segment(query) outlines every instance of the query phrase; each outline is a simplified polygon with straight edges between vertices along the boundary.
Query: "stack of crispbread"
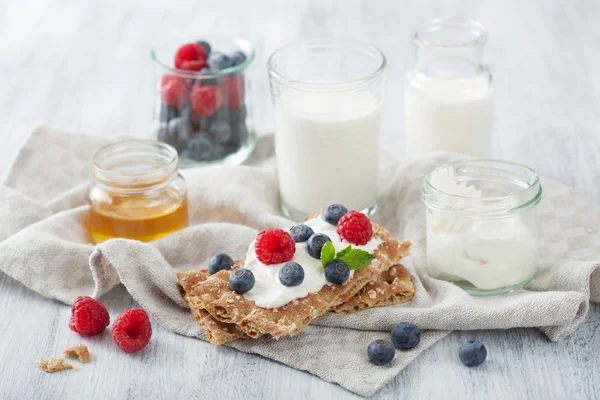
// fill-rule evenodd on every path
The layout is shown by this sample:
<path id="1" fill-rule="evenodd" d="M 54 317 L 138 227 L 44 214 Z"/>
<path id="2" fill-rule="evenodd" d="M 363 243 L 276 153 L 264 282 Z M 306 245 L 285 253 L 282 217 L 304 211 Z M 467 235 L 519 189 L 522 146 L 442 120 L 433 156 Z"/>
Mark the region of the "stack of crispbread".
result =
<path id="1" fill-rule="evenodd" d="M 374 257 L 370 264 L 356 272 L 343 284 L 326 285 L 319 291 L 293 301 L 279 308 L 262 308 L 230 289 L 228 281 L 231 271 L 244 266 L 244 260 L 236 261 L 231 270 L 222 270 L 210 276 L 206 269 L 177 274 L 182 294 L 188 302 L 193 315 L 202 327 L 207 338 L 214 346 L 242 338 L 258 338 L 264 335 L 269 335 L 275 338 L 286 335 L 296 335 L 315 318 L 329 311 L 345 314 L 360 311 L 367 308 L 391 305 L 411 300 L 414 295 L 414 288 L 407 270 L 398 262 L 409 253 L 411 243 L 396 241 L 389 232 L 379 225 L 373 223 L 373 236 L 380 238 L 382 242 L 374 253 Z"/>

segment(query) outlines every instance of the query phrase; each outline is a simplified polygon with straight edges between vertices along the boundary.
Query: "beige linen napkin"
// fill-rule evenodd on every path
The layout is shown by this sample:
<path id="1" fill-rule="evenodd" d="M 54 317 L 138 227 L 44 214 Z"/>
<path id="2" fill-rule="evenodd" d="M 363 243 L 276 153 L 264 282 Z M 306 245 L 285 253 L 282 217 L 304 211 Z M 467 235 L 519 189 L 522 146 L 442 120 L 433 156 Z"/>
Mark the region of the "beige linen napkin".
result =
<path id="1" fill-rule="evenodd" d="M 91 157 L 95 149 L 107 141 L 100 138 L 61 132 L 42 127 L 36 129 L 20 153 L 0 189 L 0 270 L 45 296 L 69 303 L 78 295 L 102 296 L 119 283 L 124 284 L 132 296 L 161 323 L 174 332 L 204 338 L 177 289 L 175 272 L 205 266 L 210 257 L 219 251 L 241 258 L 259 229 L 271 226 L 289 227 L 293 223 L 280 216 L 276 172 L 272 167 L 272 142 L 270 138 L 262 138 L 253 166 L 210 168 L 183 171 L 189 190 L 191 227 L 149 244 L 120 239 L 111 240 L 97 246 L 90 244 L 84 221 L 87 211 L 86 191 L 91 172 Z M 441 153 L 404 162 L 391 159 L 382 164 L 379 221 L 399 238 L 414 241 L 413 255 L 403 262 L 413 277 L 416 287 L 415 299 L 407 304 L 376 309 L 347 316 L 327 315 L 315 321 L 296 337 L 279 339 L 241 340 L 229 345 L 242 351 L 261 355 L 314 374 L 364 396 L 370 396 L 394 377 L 420 353 L 452 330 L 499 329 L 518 327 L 539 327 L 552 341 L 563 338 L 575 329 L 587 313 L 590 301 L 600 302 L 600 210 L 573 189 L 548 180 L 542 181 L 545 193 L 539 208 L 541 231 L 540 253 L 542 270 L 529 288 L 510 295 L 486 298 L 471 297 L 451 284 L 431 279 L 424 273 L 424 208 L 420 199 L 420 187 L 424 174 L 434 166 L 459 159 L 460 155 Z M 388 337 L 393 324 L 410 320 L 424 330 L 422 344 L 412 351 L 399 351 L 391 365 L 379 368 L 369 363 L 366 354 L 367 343 L 375 339 Z"/>

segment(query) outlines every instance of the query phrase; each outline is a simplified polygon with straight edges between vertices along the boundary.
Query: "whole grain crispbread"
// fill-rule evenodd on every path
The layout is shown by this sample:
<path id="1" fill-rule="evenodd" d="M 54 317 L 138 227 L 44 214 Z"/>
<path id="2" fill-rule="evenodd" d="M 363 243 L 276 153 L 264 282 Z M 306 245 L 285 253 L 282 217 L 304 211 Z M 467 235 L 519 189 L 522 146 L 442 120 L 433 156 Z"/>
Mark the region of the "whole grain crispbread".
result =
<path id="1" fill-rule="evenodd" d="M 377 276 L 354 296 L 330 311 L 343 314 L 354 313 L 369 308 L 397 304 L 411 300 L 414 295 L 414 288 L 407 270 L 401 264 L 397 264 Z M 235 340 L 249 337 L 235 324 L 224 323 L 216 320 L 206 310 L 198 308 L 192 308 L 192 313 L 197 321 L 202 327 L 208 341 L 214 345 L 220 345 Z M 178 283 L 184 298 L 188 300 L 187 294 L 193 286 L 204 280 L 209 276 L 208 271 L 204 269 L 199 271 L 191 271 L 177 274 L 179 279 Z M 369 293 L 372 289 L 376 295 L 376 299 Z"/>
<path id="2" fill-rule="evenodd" d="M 361 270 L 357 270 L 349 280 L 342 284 L 326 285 L 319 291 L 293 301 L 279 308 L 261 308 L 230 289 L 228 282 L 230 271 L 221 271 L 194 285 L 187 293 L 187 298 L 191 308 L 205 310 L 218 322 L 237 325 L 248 337 L 255 338 L 268 334 L 277 337 L 285 335 L 294 335 L 300 332 L 310 321 L 351 298 L 378 275 L 399 262 L 401 258 L 409 254 L 411 243 L 394 240 L 389 232 L 377 224 L 373 224 L 373 236 L 384 240 L 374 252 L 374 260 Z M 210 324 L 203 313 L 196 312 L 195 316 L 198 321 L 203 320 L 205 325 Z M 235 263 L 233 269 L 243 267 L 243 259 Z"/>

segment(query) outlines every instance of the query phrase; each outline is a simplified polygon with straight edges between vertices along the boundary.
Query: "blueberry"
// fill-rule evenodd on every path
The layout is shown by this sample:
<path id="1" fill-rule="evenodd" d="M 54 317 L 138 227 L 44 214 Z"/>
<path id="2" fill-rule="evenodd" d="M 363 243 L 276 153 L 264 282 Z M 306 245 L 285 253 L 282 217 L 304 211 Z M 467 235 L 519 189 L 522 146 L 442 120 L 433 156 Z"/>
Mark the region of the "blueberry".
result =
<path id="1" fill-rule="evenodd" d="M 230 57 L 224 54 L 217 52 L 212 52 L 208 59 L 208 65 L 211 70 L 216 71 L 228 68 L 232 66 Z"/>
<path id="2" fill-rule="evenodd" d="M 233 264 L 233 260 L 228 254 L 220 253 L 211 258 L 208 267 L 208 271 L 210 275 L 214 274 L 221 270 L 230 270 Z"/>
<path id="3" fill-rule="evenodd" d="M 210 136 L 204 133 L 200 133 L 199 135 L 189 140 L 187 148 L 189 152 L 191 158 L 197 161 L 208 161 L 213 159 L 214 157 L 215 144 L 214 143 Z"/>
<path id="4" fill-rule="evenodd" d="M 168 122 L 167 127 L 169 133 L 173 135 L 177 135 L 180 129 L 184 127 L 184 123 L 183 118 L 179 117 L 175 117 Z"/>
<path id="5" fill-rule="evenodd" d="M 179 116 L 179 109 L 174 107 L 172 107 L 164 103 L 161 103 L 159 115 L 159 120 L 166 123 L 171 120 L 171 119 L 176 117 Z"/>
<path id="6" fill-rule="evenodd" d="M 459 357 L 462 363 L 468 367 L 472 367 L 477 366 L 483 363 L 487 356 L 487 351 L 484 345 L 478 341 L 470 340 L 461 345 L 459 352 Z"/>
<path id="7" fill-rule="evenodd" d="M 230 57 L 232 65 L 232 66 L 236 66 L 242 64 L 247 58 L 245 54 L 243 52 L 239 51 L 236 51 L 232 53 Z"/>
<path id="8" fill-rule="evenodd" d="M 397 324 L 392 330 L 391 335 L 392 341 L 395 347 L 400 349 L 405 350 L 411 349 L 415 347 L 420 343 L 421 337 L 421 333 L 417 326 L 408 322 Z"/>
<path id="9" fill-rule="evenodd" d="M 242 122 L 238 122 L 240 123 L 235 123 L 231 125 L 233 135 L 237 143 L 242 143 L 246 141 L 248 137 L 248 130 L 246 124 Z"/>
<path id="10" fill-rule="evenodd" d="M 350 272 L 348 265 L 343 261 L 339 259 L 333 259 L 326 264 L 324 272 L 326 280 L 332 283 L 341 284 L 345 282 L 349 278 Z"/>
<path id="11" fill-rule="evenodd" d="M 327 235 L 321 233 L 317 233 L 309 237 L 307 245 L 307 250 L 310 255 L 315 258 L 320 259 L 321 257 L 321 250 L 327 241 L 332 241 Z"/>
<path id="12" fill-rule="evenodd" d="M 299 286 L 303 281 L 305 275 L 303 267 L 299 264 L 295 262 L 287 262 L 279 272 L 279 279 L 282 285 L 289 287 Z"/>
<path id="13" fill-rule="evenodd" d="M 203 47 L 207 55 L 209 55 L 211 52 L 211 48 L 210 44 L 206 41 L 205 40 L 201 40 L 196 43 L 200 44 Z"/>
<path id="14" fill-rule="evenodd" d="M 244 122 L 247 116 L 247 109 L 245 105 L 240 106 L 242 107 L 228 109 L 229 113 L 229 118 L 230 122 Z"/>
<path id="15" fill-rule="evenodd" d="M 386 365 L 390 363 L 393 359 L 395 355 L 395 350 L 394 346 L 391 342 L 387 340 L 380 339 L 374 341 L 369 344 L 367 351 L 369 360 L 373 363 L 380 366 Z"/>
<path id="16" fill-rule="evenodd" d="M 162 142 L 166 143 L 172 146 L 179 151 L 182 148 L 181 143 L 178 139 L 178 137 L 177 133 L 173 134 L 171 134 L 169 130 L 166 128 L 164 128 L 159 130 L 157 139 Z"/>
<path id="17" fill-rule="evenodd" d="M 230 125 L 220 120 L 217 120 L 212 123 L 209 131 L 215 142 L 219 144 L 223 144 L 229 142 L 232 138 L 232 131 Z"/>
<path id="18" fill-rule="evenodd" d="M 307 241 L 314 233 L 314 231 L 309 226 L 301 224 L 297 225 L 296 225 L 290 229 L 290 234 L 294 242 L 298 243 Z"/>
<path id="19" fill-rule="evenodd" d="M 234 291 L 240 294 L 246 293 L 253 288 L 255 283 L 255 279 L 254 275 L 250 270 L 242 268 L 234 271 L 230 274 L 229 281 L 230 288 Z"/>
<path id="20" fill-rule="evenodd" d="M 218 85 L 218 78 L 214 77 L 204 77 L 200 76 L 197 80 L 197 84 L 201 85 L 202 86 L 214 86 Z M 212 73 L 211 69 L 206 67 L 200 70 L 201 74 L 206 74 L 208 75 Z"/>
<path id="21" fill-rule="evenodd" d="M 327 206 L 322 215 L 323 219 L 329 223 L 333 225 L 337 225 L 340 219 L 348 212 L 347 208 L 340 204 L 332 204 Z"/>

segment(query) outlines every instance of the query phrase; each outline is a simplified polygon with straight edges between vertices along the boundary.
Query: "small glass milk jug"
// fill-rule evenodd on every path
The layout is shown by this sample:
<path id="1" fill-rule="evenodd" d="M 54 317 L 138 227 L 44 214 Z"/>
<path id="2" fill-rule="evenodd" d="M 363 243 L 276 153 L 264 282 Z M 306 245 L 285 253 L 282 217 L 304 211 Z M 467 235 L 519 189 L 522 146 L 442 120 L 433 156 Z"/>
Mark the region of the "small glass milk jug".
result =
<path id="1" fill-rule="evenodd" d="M 405 132 L 406 154 L 410 156 L 421 153 L 443 150 L 467 154 L 485 158 L 490 157 L 492 140 L 492 113 L 494 92 L 492 86 L 492 77 L 487 66 L 483 61 L 483 50 L 487 40 L 487 34 L 485 28 L 477 22 L 461 18 L 445 17 L 429 21 L 416 30 L 412 37 L 416 50 L 416 61 L 414 67 L 407 72 L 405 92 Z"/>

